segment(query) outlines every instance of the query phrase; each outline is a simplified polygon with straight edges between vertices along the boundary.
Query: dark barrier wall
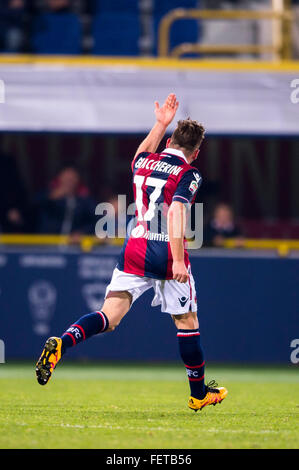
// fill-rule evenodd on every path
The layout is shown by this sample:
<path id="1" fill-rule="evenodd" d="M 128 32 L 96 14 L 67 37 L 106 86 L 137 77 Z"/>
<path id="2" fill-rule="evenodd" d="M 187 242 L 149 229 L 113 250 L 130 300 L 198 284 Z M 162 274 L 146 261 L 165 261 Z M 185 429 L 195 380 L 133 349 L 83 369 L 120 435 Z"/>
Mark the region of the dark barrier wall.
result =
<path id="1" fill-rule="evenodd" d="M 191 256 L 193 273 L 197 283 L 200 327 L 207 360 L 213 361 L 290 363 L 291 341 L 299 336 L 299 259 L 280 259 L 275 256 L 248 255 L 234 252 L 229 256 L 223 252 L 216 254 L 203 249 L 198 256 Z M 73 322 L 82 315 L 101 307 L 105 289 L 117 259 L 117 252 L 104 250 L 96 254 L 32 252 L 0 252 L 0 339 L 4 340 L 6 349 L 6 360 L 25 358 L 36 359 L 46 338 L 50 335 L 59 335 Z M 152 293 L 150 290 L 136 303 L 116 331 L 94 338 L 72 350 L 69 357 L 111 360 L 179 360 L 175 328 L 169 315 L 161 313 L 159 307 L 150 308 Z"/>
<path id="2" fill-rule="evenodd" d="M 297 218 L 299 212 L 298 171 L 299 137 L 289 138 L 270 136 L 209 136 L 202 145 L 199 159 L 195 163 L 204 178 L 198 195 L 197 200 L 206 204 L 212 204 L 216 201 L 225 200 L 233 206 L 237 216 L 247 219 L 285 219 L 290 221 Z M 73 164 L 77 167 L 96 202 L 102 202 L 117 194 L 126 194 L 133 197 L 131 180 L 128 176 L 131 161 L 144 135 L 117 135 L 45 133 L 13 133 L 0 133 L 0 149 L 5 148 L 7 153 L 15 158 L 15 163 L 19 171 L 21 180 L 26 182 L 26 187 L 34 194 L 44 191 L 61 166 Z M 162 151 L 166 143 L 166 136 L 158 149 Z M 41 147 L 44 155 L 41 161 Z M 33 230 L 31 224 L 28 230 Z"/>

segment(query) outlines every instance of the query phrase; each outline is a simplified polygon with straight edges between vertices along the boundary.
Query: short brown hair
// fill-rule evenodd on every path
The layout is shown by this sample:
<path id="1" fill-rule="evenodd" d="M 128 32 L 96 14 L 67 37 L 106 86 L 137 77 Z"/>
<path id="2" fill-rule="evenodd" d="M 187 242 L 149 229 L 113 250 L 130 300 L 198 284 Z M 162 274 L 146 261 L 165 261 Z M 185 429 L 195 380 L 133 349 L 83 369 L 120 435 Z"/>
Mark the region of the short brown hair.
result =
<path id="1" fill-rule="evenodd" d="M 185 149 L 189 152 L 192 152 L 198 148 L 199 148 L 204 138 L 205 128 L 200 124 L 196 121 L 189 118 L 187 119 L 178 121 L 177 126 L 171 137 L 171 144 L 172 144 Z"/>

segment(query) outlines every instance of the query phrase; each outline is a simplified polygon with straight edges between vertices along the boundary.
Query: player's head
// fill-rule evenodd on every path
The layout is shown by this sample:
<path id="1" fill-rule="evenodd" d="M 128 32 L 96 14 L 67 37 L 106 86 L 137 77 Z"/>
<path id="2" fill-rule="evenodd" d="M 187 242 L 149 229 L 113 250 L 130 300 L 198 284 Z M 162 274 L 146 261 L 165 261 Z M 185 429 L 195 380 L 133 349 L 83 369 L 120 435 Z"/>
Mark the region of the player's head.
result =
<path id="1" fill-rule="evenodd" d="M 204 138 L 205 130 L 203 126 L 196 121 L 189 118 L 188 119 L 179 121 L 176 128 L 171 137 L 168 139 L 167 144 L 168 147 L 176 148 L 182 151 L 188 160 L 190 162 L 194 161 L 198 155 L 200 146 Z"/>

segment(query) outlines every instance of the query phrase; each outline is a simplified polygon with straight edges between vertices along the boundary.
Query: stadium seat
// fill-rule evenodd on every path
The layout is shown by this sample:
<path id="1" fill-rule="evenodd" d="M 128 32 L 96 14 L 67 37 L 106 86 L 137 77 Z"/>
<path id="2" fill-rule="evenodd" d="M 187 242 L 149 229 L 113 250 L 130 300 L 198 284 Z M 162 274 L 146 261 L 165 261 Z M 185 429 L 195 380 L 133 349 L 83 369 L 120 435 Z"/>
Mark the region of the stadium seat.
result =
<path id="1" fill-rule="evenodd" d="M 52 13 L 47 13 L 36 16 L 33 26 L 31 43 L 33 51 L 40 54 L 65 54 L 67 55 L 80 54 L 81 50 L 81 41 L 82 31 L 80 21 L 78 17 L 71 13 L 62 13 L 58 14 Z"/>
<path id="2" fill-rule="evenodd" d="M 95 0 L 94 5 L 94 13 L 114 12 L 114 13 L 122 11 L 122 12 L 133 13 L 137 13 L 139 8 L 139 1 L 137 0 L 113 0 L 115 1 L 107 0 Z"/>
<path id="3" fill-rule="evenodd" d="M 200 22 L 197 20 L 187 19 L 189 20 L 177 20 L 172 26 L 170 32 L 170 50 L 179 44 L 186 42 L 189 43 L 194 43 L 198 42 L 200 31 Z M 156 55 L 158 51 L 158 34 L 160 22 L 167 12 L 176 8 L 198 8 L 198 0 L 164 0 L 160 2 L 156 0 L 154 7 L 154 42 L 153 53 Z"/>
<path id="4" fill-rule="evenodd" d="M 140 27 L 139 17 L 137 14 L 129 13 L 104 13 L 97 15 L 94 19 L 92 28 L 93 30 L 94 44 L 93 53 L 97 55 L 139 55 L 139 49 Z"/>
<path id="5" fill-rule="evenodd" d="M 173 24 L 170 30 L 170 49 L 182 43 L 197 43 L 199 39 L 200 29 L 200 23 L 196 20 L 179 20 Z M 161 20 L 164 15 L 154 18 L 154 39 L 155 37 L 154 46 L 154 54 L 156 55 L 158 51 L 158 39 L 159 25 Z"/>
<path id="6" fill-rule="evenodd" d="M 198 0 L 155 0 L 154 5 L 154 9 L 155 13 L 160 13 L 164 14 L 170 10 L 172 10 L 178 8 L 198 8 L 199 3 Z"/>

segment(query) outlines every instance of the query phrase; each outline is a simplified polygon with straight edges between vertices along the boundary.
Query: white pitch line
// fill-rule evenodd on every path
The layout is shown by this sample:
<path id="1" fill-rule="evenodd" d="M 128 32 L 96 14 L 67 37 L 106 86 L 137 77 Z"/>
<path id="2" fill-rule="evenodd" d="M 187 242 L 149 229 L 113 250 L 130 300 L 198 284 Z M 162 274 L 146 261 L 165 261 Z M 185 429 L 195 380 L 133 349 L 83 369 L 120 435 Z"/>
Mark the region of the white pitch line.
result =
<path id="1" fill-rule="evenodd" d="M 76 429 L 98 429 L 121 430 L 144 431 L 158 431 L 169 432 L 173 431 L 177 432 L 181 432 L 183 430 L 180 428 L 150 427 L 126 426 L 118 426 L 111 424 L 89 425 L 74 424 L 64 423 L 58 424 L 43 424 L 43 426 L 52 427 L 58 427 Z M 241 434 L 241 433 L 257 435 L 270 434 L 287 433 L 291 432 L 287 430 L 277 431 L 279 430 L 258 430 L 236 429 L 229 430 L 212 428 L 206 428 L 204 432 L 222 434 Z M 33 426 L 25 423 L 16 423 L 16 425 L 23 426 Z"/>

